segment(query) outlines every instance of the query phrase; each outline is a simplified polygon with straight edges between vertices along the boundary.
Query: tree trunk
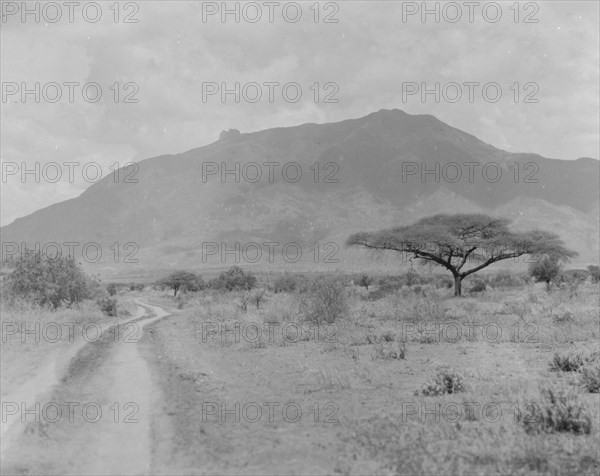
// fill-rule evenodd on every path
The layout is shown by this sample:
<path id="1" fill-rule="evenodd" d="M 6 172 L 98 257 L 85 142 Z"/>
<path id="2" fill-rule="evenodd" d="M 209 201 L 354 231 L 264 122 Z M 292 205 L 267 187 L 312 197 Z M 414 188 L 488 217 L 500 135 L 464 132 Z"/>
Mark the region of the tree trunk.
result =
<path id="1" fill-rule="evenodd" d="M 457 296 L 461 296 L 462 294 L 462 279 L 459 275 L 455 275 L 454 277 L 455 291 L 454 295 Z"/>

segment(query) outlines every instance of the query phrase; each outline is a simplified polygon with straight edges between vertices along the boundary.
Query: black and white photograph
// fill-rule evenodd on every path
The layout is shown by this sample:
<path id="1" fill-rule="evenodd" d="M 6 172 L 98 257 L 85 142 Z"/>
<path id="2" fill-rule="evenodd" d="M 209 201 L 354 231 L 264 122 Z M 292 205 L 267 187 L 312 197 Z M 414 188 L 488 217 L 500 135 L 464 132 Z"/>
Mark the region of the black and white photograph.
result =
<path id="1" fill-rule="evenodd" d="M 195 0 L 0 0 L 0 330 L 0 475 L 122 475 L 575 476 L 600 474 L 600 3 L 595 0 L 404 1 L 394 0 L 199 1 Z"/>

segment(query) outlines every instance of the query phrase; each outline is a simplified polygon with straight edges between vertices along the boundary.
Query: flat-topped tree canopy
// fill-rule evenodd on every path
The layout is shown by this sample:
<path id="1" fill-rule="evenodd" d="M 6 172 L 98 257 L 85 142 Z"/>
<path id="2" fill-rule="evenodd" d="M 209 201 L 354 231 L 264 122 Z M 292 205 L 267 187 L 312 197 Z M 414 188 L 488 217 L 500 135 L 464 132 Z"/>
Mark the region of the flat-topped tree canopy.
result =
<path id="1" fill-rule="evenodd" d="M 556 234 L 539 230 L 516 232 L 509 229 L 510 220 L 492 217 L 484 214 L 439 214 L 434 216 L 424 218 L 411 225 L 391 228 L 373 232 L 361 232 L 351 235 L 345 243 L 349 246 L 360 246 L 376 250 L 390 250 L 412 254 L 416 258 L 431 261 L 449 270 L 455 278 L 455 295 L 461 295 L 461 283 L 464 278 L 498 261 L 526 255 L 542 256 L 547 254 L 560 261 L 565 261 L 578 254 L 575 251 L 568 249 Z M 463 269 L 467 262 L 476 263 L 471 269 Z"/>

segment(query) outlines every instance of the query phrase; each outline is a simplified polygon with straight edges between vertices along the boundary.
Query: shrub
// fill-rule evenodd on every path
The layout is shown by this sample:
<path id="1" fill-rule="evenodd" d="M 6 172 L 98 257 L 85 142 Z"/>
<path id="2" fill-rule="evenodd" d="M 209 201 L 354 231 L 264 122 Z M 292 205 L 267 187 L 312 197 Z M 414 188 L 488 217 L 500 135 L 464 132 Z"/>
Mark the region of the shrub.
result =
<path id="1" fill-rule="evenodd" d="M 600 353 L 596 351 L 594 352 L 571 352 L 563 354 L 555 353 L 550 363 L 550 369 L 558 371 L 571 372 L 580 370 L 583 366 L 596 360 L 598 360 Z"/>
<path id="2" fill-rule="evenodd" d="M 364 299 L 371 301 L 378 300 L 390 294 L 393 294 L 405 284 L 405 279 L 400 276 L 385 276 L 387 277 L 382 277 L 377 281 L 378 289 L 369 293 Z"/>
<path id="3" fill-rule="evenodd" d="M 488 281 L 490 285 L 495 288 L 500 288 L 519 287 L 525 284 L 523 280 L 519 277 L 512 274 L 506 270 L 501 270 Z"/>
<path id="4" fill-rule="evenodd" d="M 110 296 L 114 296 L 117 292 L 117 288 L 116 283 L 109 283 L 107 286 L 107 291 Z"/>
<path id="5" fill-rule="evenodd" d="M 486 283 L 483 279 L 479 278 L 475 278 L 477 279 L 474 279 L 469 289 L 469 292 L 474 293 L 484 292 L 485 291 L 487 287 Z"/>
<path id="6" fill-rule="evenodd" d="M 368 292 L 368 290 L 369 286 L 374 282 L 373 278 L 366 274 L 362 274 L 357 278 L 354 281 L 356 285 L 360 286 L 365 287 Z"/>
<path id="7" fill-rule="evenodd" d="M 266 289 L 262 288 L 256 290 L 252 292 L 249 298 L 253 305 L 255 305 L 257 310 L 260 310 L 260 305 L 267 300 L 266 291 Z"/>
<path id="8" fill-rule="evenodd" d="M 463 376 L 453 371 L 453 369 L 442 369 L 437 372 L 436 377 L 434 382 L 423 386 L 421 393 L 426 396 L 437 396 L 447 394 L 453 394 L 459 392 L 464 391 Z"/>
<path id="9" fill-rule="evenodd" d="M 531 404 L 527 405 L 535 410 L 525 415 L 519 414 L 519 418 L 523 425 L 527 433 L 540 433 L 569 432 L 577 434 L 589 434 L 591 430 L 591 419 L 585 407 L 582 406 L 575 394 L 563 389 L 556 389 L 546 388 L 542 390 L 542 397 L 539 405 Z"/>
<path id="10" fill-rule="evenodd" d="M 591 393 L 600 393 L 600 362 L 590 362 L 583 365 L 580 370 L 581 372 L 582 382 L 584 389 Z"/>
<path id="11" fill-rule="evenodd" d="M 214 289 L 230 291 L 239 290 L 249 290 L 255 287 L 257 282 L 256 277 L 248 273 L 245 273 L 239 266 L 234 266 L 226 271 L 221 273 L 219 276 L 210 282 L 210 287 Z"/>
<path id="12" fill-rule="evenodd" d="M 596 283 L 600 282 L 600 266 L 596 265 L 589 265 L 587 268 L 588 272 L 591 277 L 593 282 Z"/>
<path id="13" fill-rule="evenodd" d="M 556 279 L 560 272 L 561 268 L 560 264 L 556 258 L 547 255 L 542 257 L 537 261 L 533 262 L 529 265 L 529 275 L 538 282 L 545 282 L 547 291 L 550 289 L 550 283 Z"/>
<path id="14" fill-rule="evenodd" d="M 436 276 L 435 280 L 435 284 L 436 288 L 440 288 L 451 289 L 454 287 L 454 281 L 450 278 L 446 276 Z"/>
<path id="15" fill-rule="evenodd" d="M 27 254 L 15 262 L 14 270 L 7 277 L 7 288 L 11 297 L 22 298 L 37 305 L 50 306 L 55 309 L 64 304 L 70 306 L 74 304 L 93 297 L 98 292 L 98 282 L 85 274 L 80 265 L 71 257 L 49 257 L 38 254 Z"/>
<path id="16" fill-rule="evenodd" d="M 102 297 L 104 298 L 99 298 L 96 302 L 101 311 L 106 315 L 112 317 L 117 317 L 117 300 L 113 298 L 107 297 Z"/>
<path id="17" fill-rule="evenodd" d="M 278 277 L 274 282 L 273 286 L 273 290 L 275 293 L 286 292 L 291 292 L 295 291 L 298 287 L 298 281 L 296 277 L 288 273 L 284 273 L 284 274 Z"/>
<path id="18" fill-rule="evenodd" d="M 405 359 L 406 353 L 406 348 L 404 344 L 398 342 L 398 349 L 396 350 L 392 347 L 384 346 L 382 342 L 375 345 L 375 353 L 373 356 L 373 360 L 381 359 L 382 360 L 400 360 Z"/>
<path id="19" fill-rule="evenodd" d="M 299 301 L 301 313 L 307 321 L 318 324 L 328 323 L 329 324 L 344 316 L 348 309 L 345 290 L 343 286 L 337 279 L 330 277 L 320 277 L 311 281 L 305 293 L 299 294 Z"/>
<path id="20" fill-rule="evenodd" d="M 557 324 L 563 324 L 567 323 L 572 322 L 574 321 L 574 317 L 572 312 L 563 310 L 562 311 L 552 312 L 551 316 L 553 321 Z"/>
<path id="21" fill-rule="evenodd" d="M 142 291 L 145 289 L 145 285 L 141 283 L 137 283 L 131 282 L 129 285 L 129 290 L 132 291 Z M 165 285 L 166 284 L 162 284 L 161 285 L 164 289 Z"/>

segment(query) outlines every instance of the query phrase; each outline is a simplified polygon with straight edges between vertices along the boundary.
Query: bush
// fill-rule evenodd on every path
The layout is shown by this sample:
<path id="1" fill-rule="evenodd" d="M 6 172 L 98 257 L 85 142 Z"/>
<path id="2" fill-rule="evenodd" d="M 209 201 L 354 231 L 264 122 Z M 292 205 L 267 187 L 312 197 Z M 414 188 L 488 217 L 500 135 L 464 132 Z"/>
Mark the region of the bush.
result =
<path id="1" fill-rule="evenodd" d="M 214 289 L 230 291 L 239 290 L 249 290 L 255 287 L 257 283 L 256 277 L 248 273 L 245 273 L 239 266 L 234 266 L 222 273 L 216 278 L 210 282 L 210 287 Z"/>
<path id="2" fill-rule="evenodd" d="M 589 265 L 587 268 L 588 272 L 591 277 L 593 282 L 596 283 L 600 282 L 600 266 L 594 265 Z"/>
<path id="3" fill-rule="evenodd" d="M 489 283 L 492 287 L 496 288 L 500 288 L 521 287 L 526 283 L 521 278 L 512 274 L 506 270 L 502 270 L 492 277 L 490 278 Z"/>
<path id="4" fill-rule="evenodd" d="M 107 291 L 110 296 L 114 296 L 117 292 L 117 288 L 116 283 L 109 283 L 107 286 Z"/>
<path id="5" fill-rule="evenodd" d="M 434 382 L 423 386 L 421 393 L 426 396 L 437 396 L 447 394 L 453 394 L 459 392 L 464 391 L 463 376 L 457 373 L 456 373 L 451 369 L 442 369 L 437 372 L 436 377 Z"/>
<path id="6" fill-rule="evenodd" d="M 366 274 L 361 274 L 363 275 L 358 276 L 354 281 L 355 284 L 359 286 L 365 287 L 368 292 L 368 290 L 369 286 L 374 282 L 373 278 Z"/>
<path id="7" fill-rule="evenodd" d="M 117 300 L 109 297 L 103 297 L 96 301 L 98 306 L 102 312 L 106 315 L 110 317 L 117 317 Z"/>
<path id="8" fill-rule="evenodd" d="M 132 291 L 142 291 L 145 289 L 145 285 L 141 283 L 137 283 L 131 282 L 129 285 L 129 290 Z M 165 285 L 162 285 L 162 287 L 165 287 Z"/>
<path id="9" fill-rule="evenodd" d="M 470 293 L 476 293 L 483 292 L 486 290 L 487 286 L 486 281 L 480 278 L 475 278 L 472 282 L 470 287 L 469 290 Z"/>
<path id="10" fill-rule="evenodd" d="M 53 257 L 43 256 L 39 253 L 25 255 L 15 262 L 14 270 L 7 277 L 7 286 L 9 294 L 12 298 L 21 298 L 40 306 L 50 306 L 55 309 L 62 305 L 70 306 L 74 304 L 93 297 L 98 292 L 98 282 L 85 274 L 78 263 L 72 257 Z"/>
<path id="11" fill-rule="evenodd" d="M 394 293 L 402 287 L 405 283 L 405 279 L 401 276 L 386 276 L 382 277 L 377 281 L 378 289 L 369 293 L 364 299 L 371 301 L 379 300 L 390 294 Z"/>
<path id="12" fill-rule="evenodd" d="M 533 262 L 529 265 L 529 275 L 538 282 L 545 282 L 548 291 L 550 288 L 550 283 L 556 279 L 560 272 L 561 268 L 560 264 L 556 258 L 547 255 L 542 257 L 537 261 Z"/>
<path id="13" fill-rule="evenodd" d="M 530 404 L 534 411 L 530 412 L 526 415 L 519 414 L 520 420 L 524 426 L 527 433 L 540 433 L 569 432 L 577 434 L 589 434 L 591 430 L 591 418 L 586 410 L 579 401 L 576 395 L 563 389 L 555 390 L 548 388 L 542 390 L 542 398 L 539 406 Z"/>
<path id="14" fill-rule="evenodd" d="M 300 311 L 306 320 L 315 324 L 332 323 L 344 316 L 348 309 L 345 290 L 343 286 L 337 279 L 330 277 L 320 277 L 311 281 L 308 286 L 306 292 L 299 294 Z"/>
<path id="15" fill-rule="evenodd" d="M 434 281 L 436 288 L 451 289 L 454 287 L 454 282 L 450 277 L 446 276 L 441 276 L 441 275 L 435 277 L 435 281 Z"/>
<path id="16" fill-rule="evenodd" d="M 278 277 L 274 282 L 273 286 L 273 290 L 275 293 L 286 292 L 292 292 L 298 289 L 298 277 L 287 273 L 285 273 Z"/>
<path id="17" fill-rule="evenodd" d="M 561 354 L 556 352 L 550 362 L 550 369 L 558 371 L 571 372 L 578 371 L 585 365 L 592 362 L 597 361 L 600 354 L 599 352 L 572 352 Z"/>
<path id="18" fill-rule="evenodd" d="M 373 356 L 373 360 L 381 359 L 382 360 L 400 360 L 405 359 L 406 353 L 406 348 L 404 344 L 398 342 L 398 349 L 396 350 L 392 347 L 388 346 L 384 346 L 381 342 L 375 345 L 375 353 Z"/>

